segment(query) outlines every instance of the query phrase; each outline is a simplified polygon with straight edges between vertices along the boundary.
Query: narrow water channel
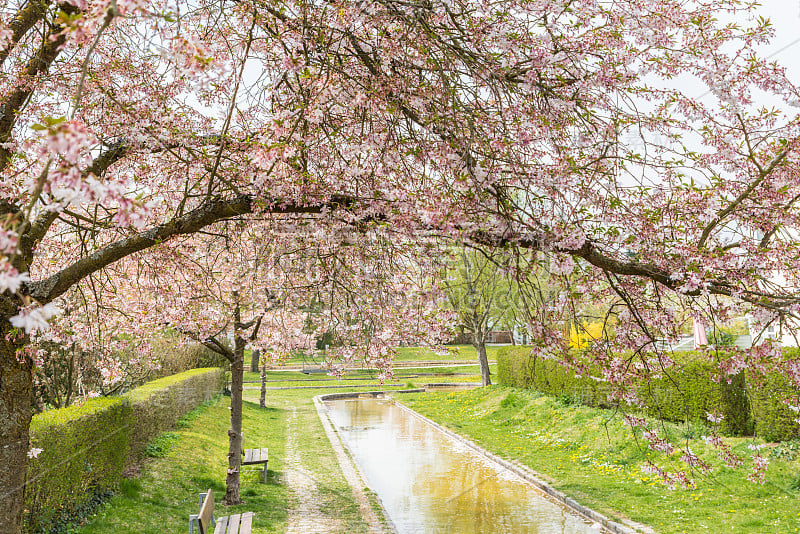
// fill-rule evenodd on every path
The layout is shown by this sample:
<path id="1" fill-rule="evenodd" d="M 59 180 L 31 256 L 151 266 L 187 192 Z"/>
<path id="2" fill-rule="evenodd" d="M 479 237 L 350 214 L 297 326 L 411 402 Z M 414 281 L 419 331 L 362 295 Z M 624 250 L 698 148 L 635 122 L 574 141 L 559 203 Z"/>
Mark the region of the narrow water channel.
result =
<path id="1" fill-rule="evenodd" d="M 499 465 L 489 460 L 387 400 L 362 398 L 325 402 L 331 419 L 366 477 L 369 484 L 382 501 L 388 515 L 400 534 L 432 533 L 597 534 L 599 527 L 549 498 L 542 492 Z"/>

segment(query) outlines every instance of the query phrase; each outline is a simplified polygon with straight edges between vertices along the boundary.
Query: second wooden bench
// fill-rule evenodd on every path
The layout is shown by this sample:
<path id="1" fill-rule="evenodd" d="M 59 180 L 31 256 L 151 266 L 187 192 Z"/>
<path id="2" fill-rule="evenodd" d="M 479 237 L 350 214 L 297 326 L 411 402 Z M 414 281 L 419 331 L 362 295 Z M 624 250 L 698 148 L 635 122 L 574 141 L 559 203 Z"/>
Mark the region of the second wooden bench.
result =
<path id="1" fill-rule="evenodd" d="M 190 534 L 191 534 L 194 521 L 198 523 L 200 534 L 211 534 L 210 526 L 215 525 L 214 534 L 251 534 L 252 528 L 252 524 L 253 512 L 246 512 L 242 514 L 235 514 L 214 519 L 214 499 L 210 488 L 204 498 L 197 517 L 192 516 L 190 519 Z"/>
<path id="2" fill-rule="evenodd" d="M 269 457 L 267 448 L 244 449 L 244 437 L 242 434 L 242 453 L 243 457 L 242 466 L 251 465 L 263 464 L 263 482 L 267 483 L 267 466 Z"/>

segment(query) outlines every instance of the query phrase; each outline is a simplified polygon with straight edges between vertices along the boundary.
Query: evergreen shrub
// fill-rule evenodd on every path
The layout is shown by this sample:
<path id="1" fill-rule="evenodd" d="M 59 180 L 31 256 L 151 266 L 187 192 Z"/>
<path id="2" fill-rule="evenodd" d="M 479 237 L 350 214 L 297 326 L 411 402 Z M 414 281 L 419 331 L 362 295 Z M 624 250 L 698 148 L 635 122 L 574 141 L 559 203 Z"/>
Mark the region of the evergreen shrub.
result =
<path id="1" fill-rule="evenodd" d="M 707 413 L 718 413 L 724 416 L 721 425 L 723 433 L 750 436 L 754 428 L 743 375 L 735 376 L 730 384 L 712 380 L 712 365 L 695 353 L 686 353 L 678 356 L 685 363 L 669 375 L 641 384 L 638 393 L 648 406 L 647 411 L 650 415 L 672 421 L 706 421 Z M 597 407 L 611 407 L 612 403 L 607 399 L 611 388 L 607 383 L 587 377 L 577 377 L 574 372 L 554 361 L 537 357 L 534 349 L 522 347 L 505 347 L 497 353 L 498 382 L 503 385 L 534 389 L 573 404 L 577 403 Z"/>
<path id="2" fill-rule="evenodd" d="M 767 441 L 784 441 L 800 439 L 800 425 L 796 421 L 800 415 L 791 410 L 784 401 L 784 399 L 799 396 L 800 392 L 792 386 L 784 375 L 775 372 L 757 380 L 753 380 L 748 384 L 752 409 L 755 422 L 755 433 Z M 793 359 L 798 358 L 797 349 L 784 350 L 784 356 Z"/>
<path id="3" fill-rule="evenodd" d="M 35 416 L 31 423 L 31 445 L 43 451 L 28 462 L 26 494 L 26 532 L 53 532 L 62 518 L 73 516 L 99 495 L 105 494 L 120 482 L 125 467 L 142 457 L 148 441 L 165 430 L 172 428 L 180 417 L 221 390 L 221 371 L 217 369 L 196 369 L 147 383 L 123 396 L 91 399 L 79 406 L 49 410 Z"/>

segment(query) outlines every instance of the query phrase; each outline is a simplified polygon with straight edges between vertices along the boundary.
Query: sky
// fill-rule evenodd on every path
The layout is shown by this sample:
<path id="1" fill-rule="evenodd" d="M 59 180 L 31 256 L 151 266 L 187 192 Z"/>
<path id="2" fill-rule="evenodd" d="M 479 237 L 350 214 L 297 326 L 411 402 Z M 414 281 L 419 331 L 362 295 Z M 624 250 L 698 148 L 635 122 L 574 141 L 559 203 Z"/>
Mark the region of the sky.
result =
<path id="1" fill-rule="evenodd" d="M 776 59 L 788 69 L 792 79 L 795 83 L 800 82 L 800 30 L 800 0 L 762 0 L 762 5 L 758 10 L 759 14 L 770 20 L 776 31 L 775 37 L 770 44 L 763 47 L 762 52 L 766 55 Z"/>

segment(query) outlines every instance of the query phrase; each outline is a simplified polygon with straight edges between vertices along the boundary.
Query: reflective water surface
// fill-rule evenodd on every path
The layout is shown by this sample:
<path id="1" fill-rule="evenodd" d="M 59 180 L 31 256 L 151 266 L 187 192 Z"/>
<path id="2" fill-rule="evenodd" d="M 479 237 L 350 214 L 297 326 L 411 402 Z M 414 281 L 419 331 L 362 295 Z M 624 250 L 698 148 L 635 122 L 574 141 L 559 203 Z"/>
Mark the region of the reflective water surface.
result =
<path id="1" fill-rule="evenodd" d="M 325 402 L 329 413 L 343 440 L 349 447 L 372 488 L 379 496 L 390 518 L 400 534 L 423 533 L 504 533 L 556 534 L 599 533 L 598 527 L 548 498 L 540 491 L 501 466 L 490 461 L 387 400 L 360 398 Z"/>

